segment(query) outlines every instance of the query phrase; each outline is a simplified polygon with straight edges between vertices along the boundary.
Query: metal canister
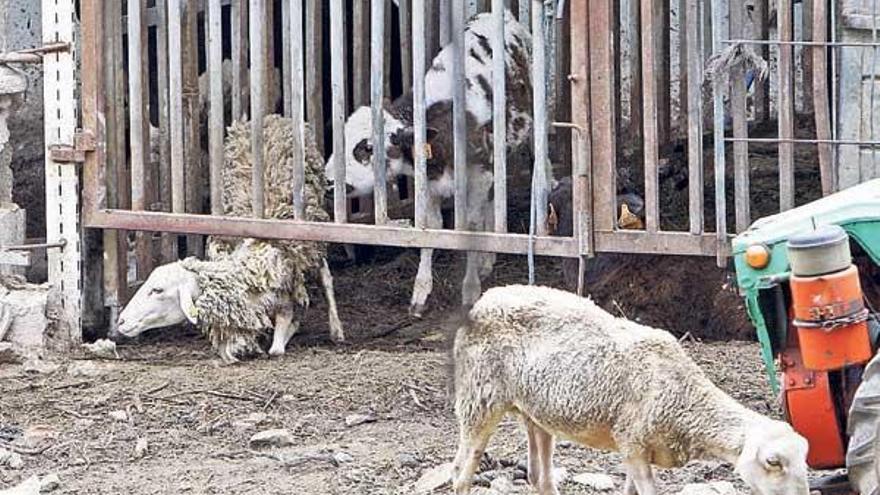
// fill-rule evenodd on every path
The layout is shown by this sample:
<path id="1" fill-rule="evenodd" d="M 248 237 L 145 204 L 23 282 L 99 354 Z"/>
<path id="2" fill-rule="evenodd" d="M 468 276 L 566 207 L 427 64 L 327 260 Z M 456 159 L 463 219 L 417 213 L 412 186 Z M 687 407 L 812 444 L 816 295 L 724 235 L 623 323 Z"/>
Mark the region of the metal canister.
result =
<path id="1" fill-rule="evenodd" d="M 805 368 L 813 370 L 832 370 L 868 361 L 873 355 L 867 324 L 868 314 L 860 284 L 858 270 L 852 263 L 847 233 L 839 226 L 827 226 L 817 230 L 791 238 L 787 246 L 792 270 L 790 285 L 792 300 L 793 323 L 797 331 L 799 346 Z"/>

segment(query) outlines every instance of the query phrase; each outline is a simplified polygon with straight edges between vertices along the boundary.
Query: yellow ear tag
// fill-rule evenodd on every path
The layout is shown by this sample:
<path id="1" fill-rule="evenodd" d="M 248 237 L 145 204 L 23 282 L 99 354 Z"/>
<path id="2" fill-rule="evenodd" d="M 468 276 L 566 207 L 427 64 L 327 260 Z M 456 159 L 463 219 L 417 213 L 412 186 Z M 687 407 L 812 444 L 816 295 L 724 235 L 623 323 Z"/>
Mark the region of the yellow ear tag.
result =
<path id="1" fill-rule="evenodd" d="M 433 157 L 432 151 L 432 147 L 430 143 L 425 143 L 424 146 L 425 159 L 430 161 Z"/>
<path id="2" fill-rule="evenodd" d="M 194 305 L 189 308 L 189 315 L 192 319 L 197 320 L 198 318 L 198 308 Z"/>

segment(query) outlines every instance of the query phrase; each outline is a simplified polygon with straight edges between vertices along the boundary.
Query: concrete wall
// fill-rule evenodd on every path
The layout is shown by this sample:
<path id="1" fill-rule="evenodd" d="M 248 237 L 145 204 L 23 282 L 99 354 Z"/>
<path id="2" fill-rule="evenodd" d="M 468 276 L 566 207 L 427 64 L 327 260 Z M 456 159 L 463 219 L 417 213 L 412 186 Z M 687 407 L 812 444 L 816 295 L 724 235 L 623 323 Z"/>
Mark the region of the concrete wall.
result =
<path id="1" fill-rule="evenodd" d="M 43 93 L 41 66 L 36 64 L 23 67 L 28 79 L 29 88 L 26 97 L 9 122 L 12 143 L 14 143 L 12 166 L 14 178 L 13 199 L 18 205 L 27 210 L 27 237 L 45 237 L 44 207 L 45 203 L 44 176 Z M 4 51 L 35 47 L 41 45 L 41 1 L 0 0 L 0 48 Z"/>

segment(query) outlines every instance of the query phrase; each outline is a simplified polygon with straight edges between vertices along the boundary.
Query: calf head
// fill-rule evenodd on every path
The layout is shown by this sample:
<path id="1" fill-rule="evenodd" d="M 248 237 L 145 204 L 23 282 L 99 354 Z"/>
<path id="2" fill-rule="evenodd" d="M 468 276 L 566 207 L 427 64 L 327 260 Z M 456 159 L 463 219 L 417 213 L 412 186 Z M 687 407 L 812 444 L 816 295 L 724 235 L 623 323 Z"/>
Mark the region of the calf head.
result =
<path id="1" fill-rule="evenodd" d="M 743 449 L 736 463 L 736 471 L 757 495 L 807 495 L 809 491 L 807 476 L 807 465 L 806 460 L 808 449 L 808 442 L 793 430 L 789 424 L 779 421 L 774 421 L 754 426 L 746 432 Z"/>
<path id="2" fill-rule="evenodd" d="M 180 262 L 174 262 L 156 268 L 131 299 L 119 315 L 116 332 L 110 337 L 134 337 L 148 330 L 182 323 L 186 320 L 196 325 L 197 319 L 194 301 L 199 296 L 199 290 L 196 274 L 184 268 Z"/>
<path id="3" fill-rule="evenodd" d="M 349 197 L 361 197 L 370 195 L 373 191 L 374 183 L 373 168 L 372 163 L 374 150 L 372 116 L 371 108 L 366 105 L 357 109 L 348 119 L 345 124 L 345 154 L 344 161 L 346 169 L 346 191 Z M 405 125 L 392 116 L 388 111 L 384 109 L 386 171 L 388 182 L 393 184 L 396 176 L 407 173 L 405 165 L 401 159 L 401 153 L 399 147 L 392 144 L 390 137 Z M 329 157 L 325 167 L 325 173 L 328 180 L 328 185 L 332 185 L 335 177 L 335 153 Z"/>

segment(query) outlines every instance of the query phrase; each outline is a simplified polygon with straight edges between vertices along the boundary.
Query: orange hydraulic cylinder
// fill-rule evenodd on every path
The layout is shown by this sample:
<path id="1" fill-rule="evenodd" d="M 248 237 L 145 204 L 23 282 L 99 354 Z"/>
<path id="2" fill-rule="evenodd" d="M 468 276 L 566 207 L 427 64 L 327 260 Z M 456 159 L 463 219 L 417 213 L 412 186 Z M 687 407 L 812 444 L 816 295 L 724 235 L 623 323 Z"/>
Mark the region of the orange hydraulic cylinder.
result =
<path id="1" fill-rule="evenodd" d="M 835 273 L 812 277 L 791 276 L 790 283 L 793 309 L 800 349 L 805 367 L 811 370 L 836 370 L 848 365 L 866 362 L 873 356 L 865 315 L 866 313 L 856 265 L 851 265 L 846 269 Z"/>

